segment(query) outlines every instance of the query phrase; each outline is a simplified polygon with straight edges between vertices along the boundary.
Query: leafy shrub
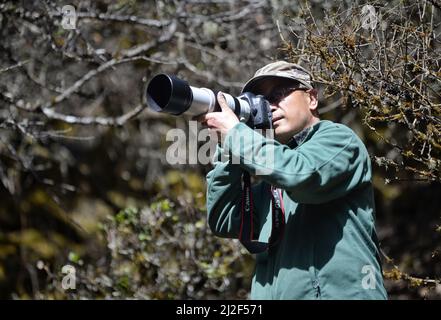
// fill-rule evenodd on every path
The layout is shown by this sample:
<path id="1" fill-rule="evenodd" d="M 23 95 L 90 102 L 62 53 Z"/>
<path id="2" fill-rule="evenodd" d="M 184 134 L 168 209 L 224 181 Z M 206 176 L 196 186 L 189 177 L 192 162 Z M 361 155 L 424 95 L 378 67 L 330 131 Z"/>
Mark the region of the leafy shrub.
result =
<path id="1" fill-rule="evenodd" d="M 42 294 L 42 298 L 93 298 L 118 299 L 123 298 L 146 299 L 212 299 L 217 298 L 234 299 L 247 297 L 247 292 L 243 289 L 249 286 L 252 269 L 251 258 L 241 247 L 237 240 L 220 239 L 215 237 L 208 228 L 204 213 L 196 210 L 187 204 L 173 202 L 167 199 L 162 199 L 142 208 L 129 207 L 106 219 L 100 226 L 101 235 L 106 245 L 105 255 L 97 258 L 85 257 L 86 262 L 73 252 L 69 256 L 70 264 L 75 267 L 76 289 L 62 290 L 61 283 L 66 274 L 61 273 L 61 265 L 58 273 L 52 274 L 49 266 L 40 264 L 39 269 L 45 269 L 50 283 Z"/>

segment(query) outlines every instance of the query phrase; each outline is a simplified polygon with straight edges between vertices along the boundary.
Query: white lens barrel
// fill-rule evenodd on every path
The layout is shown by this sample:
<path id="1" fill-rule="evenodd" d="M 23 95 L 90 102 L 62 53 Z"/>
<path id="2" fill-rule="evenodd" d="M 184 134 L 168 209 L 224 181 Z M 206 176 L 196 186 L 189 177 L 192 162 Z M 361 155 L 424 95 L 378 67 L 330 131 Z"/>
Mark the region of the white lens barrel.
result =
<path id="1" fill-rule="evenodd" d="M 241 113 L 240 111 L 239 119 L 240 121 L 245 123 L 249 120 L 251 112 L 251 109 L 249 104 L 245 101 L 241 99 L 236 99 L 239 101 L 241 108 L 240 106 Z"/>
<path id="2" fill-rule="evenodd" d="M 238 116 L 240 121 L 243 122 L 247 122 L 250 116 L 250 108 L 249 104 L 245 101 L 241 99 L 238 99 L 234 97 L 229 94 L 224 93 L 225 98 L 228 105 L 232 110 L 239 113 Z M 238 103 L 239 110 L 237 111 L 235 110 Z"/>
<path id="3" fill-rule="evenodd" d="M 193 98 L 190 108 L 185 113 L 193 116 L 197 116 L 203 114 L 214 111 L 216 103 L 216 99 L 213 91 L 209 89 L 205 88 L 198 88 L 190 86 L 192 92 Z"/>

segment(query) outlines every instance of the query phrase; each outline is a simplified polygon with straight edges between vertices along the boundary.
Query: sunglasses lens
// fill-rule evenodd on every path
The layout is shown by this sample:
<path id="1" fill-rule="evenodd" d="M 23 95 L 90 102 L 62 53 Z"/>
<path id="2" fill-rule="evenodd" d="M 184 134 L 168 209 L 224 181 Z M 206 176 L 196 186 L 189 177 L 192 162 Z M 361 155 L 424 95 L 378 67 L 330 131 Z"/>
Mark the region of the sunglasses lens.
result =
<path id="1" fill-rule="evenodd" d="M 267 99 L 270 104 L 276 104 L 278 103 L 295 90 L 294 88 L 281 88 L 274 90 L 272 93 L 267 96 Z"/>

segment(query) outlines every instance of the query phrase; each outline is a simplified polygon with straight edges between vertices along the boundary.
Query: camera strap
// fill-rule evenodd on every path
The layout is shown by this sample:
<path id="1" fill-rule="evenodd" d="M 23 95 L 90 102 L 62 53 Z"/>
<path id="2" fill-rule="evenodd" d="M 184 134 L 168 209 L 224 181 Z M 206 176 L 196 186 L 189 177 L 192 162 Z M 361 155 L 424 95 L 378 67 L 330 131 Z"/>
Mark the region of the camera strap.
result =
<path id="1" fill-rule="evenodd" d="M 280 240 L 283 234 L 285 223 L 285 215 L 282 196 L 280 190 L 271 186 L 272 208 L 272 228 L 270 237 L 268 243 L 254 240 L 253 211 L 253 203 L 250 176 L 248 172 L 244 171 L 242 178 L 243 178 L 242 203 L 241 210 L 241 222 L 239 236 L 239 240 L 250 253 L 254 254 L 263 252 L 275 246 Z"/>

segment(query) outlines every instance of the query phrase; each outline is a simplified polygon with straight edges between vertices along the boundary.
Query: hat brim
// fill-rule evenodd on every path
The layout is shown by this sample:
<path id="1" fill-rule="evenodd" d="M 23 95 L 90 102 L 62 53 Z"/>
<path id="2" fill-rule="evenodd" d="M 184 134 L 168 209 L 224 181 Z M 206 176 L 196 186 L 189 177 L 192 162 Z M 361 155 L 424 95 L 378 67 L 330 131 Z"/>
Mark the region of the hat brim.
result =
<path id="1" fill-rule="evenodd" d="M 280 86 L 282 82 L 291 82 L 294 84 L 302 84 L 308 88 L 312 89 L 312 86 L 306 82 L 298 79 L 293 79 L 292 77 L 275 75 L 263 75 L 252 78 L 243 86 L 242 93 L 247 92 L 251 92 L 257 95 L 262 95 L 264 96 L 269 94 L 275 87 Z"/>

